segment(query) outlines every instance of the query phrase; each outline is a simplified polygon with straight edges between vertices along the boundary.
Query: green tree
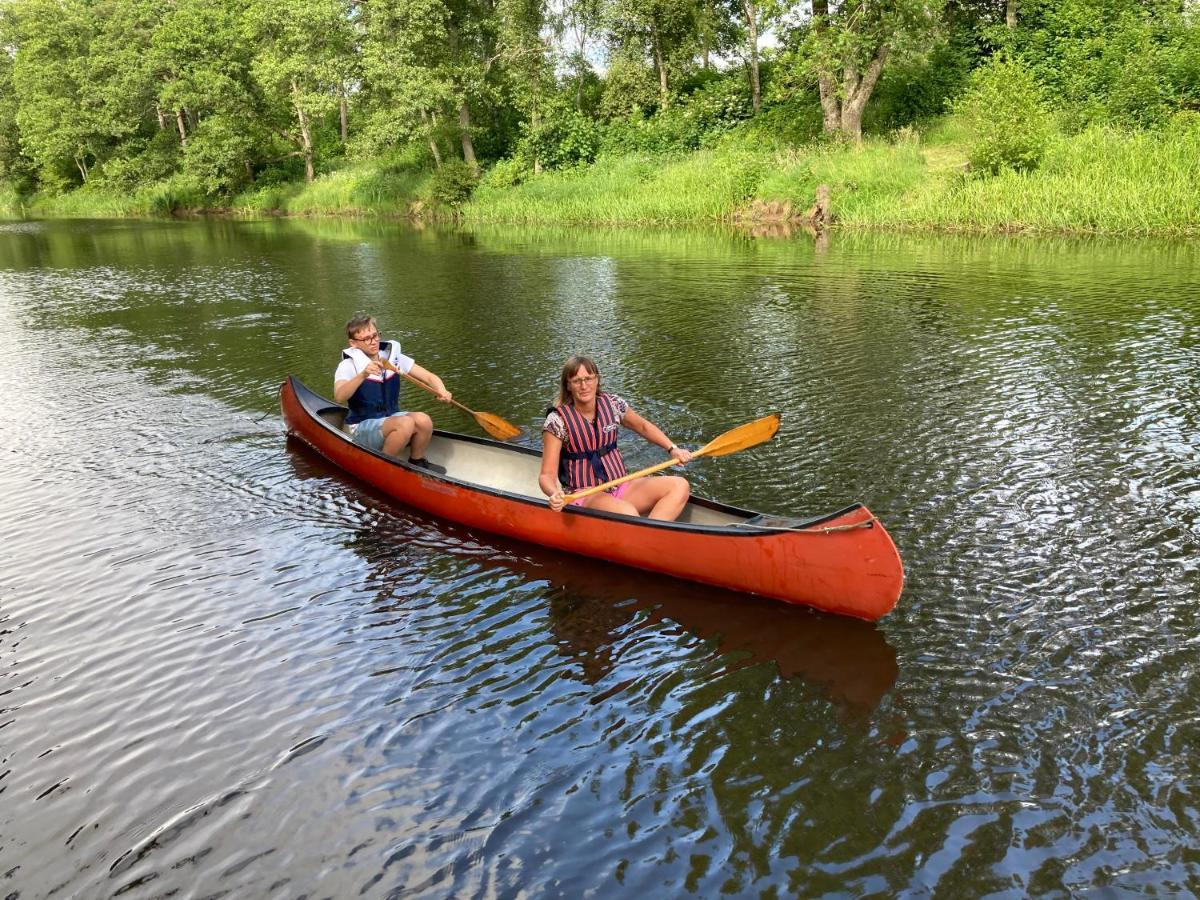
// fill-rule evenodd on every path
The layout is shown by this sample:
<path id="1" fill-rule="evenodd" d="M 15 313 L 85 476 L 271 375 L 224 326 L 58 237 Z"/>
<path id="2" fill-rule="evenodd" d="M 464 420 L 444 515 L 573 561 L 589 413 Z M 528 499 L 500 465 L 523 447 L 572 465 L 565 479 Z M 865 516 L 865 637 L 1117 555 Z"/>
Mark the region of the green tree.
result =
<path id="1" fill-rule="evenodd" d="M 365 12 L 362 55 L 364 96 L 369 106 L 371 142 L 374 147 L 388 146 L 418 137 L 427 139 L 435 159 L 440 161 L 439 139 L 451 133 L 460 141 L 463 161 L 475 172 L 479 171 L 472 132 L 472 104 L 496 103 L 500 97 L 495 80 L 496 65 L 503 55 L 498 49 L 499 16 L 496 8 L 487 0 L 373 0 Z"/>
<path id="2" fill-rule="evenodd" d="M 183 170 L 210 194 L 235 190 L 250 180 L 256 167 L 281 140 L 267 127 L 272 117 L 262 90 L 257 90 L 251 71 L 254 54 L 242 17 L 242 5 L 231 0 L 175 0 L 154 32 L 149 53 L 156 89 L 155 106 L 160 130 L 175 132 L 183 152 Z"/>
<path id="3" fill-rule="evenodd" d="M 1147 127 L 1165 122 L 1176 108 L 1194 106 L 1199 96 L 1197 73 L 1200 69 L 1200 30 L 1195 13 L 1186 14 L 1179 3 L 1162 0 L 1061 0 L 1032 2 L 1022 8 L 1021 24 L 1011 40 L 1012 51 L 1027 63 L 1057 103 L 1068 115 L 1068 126 L 1080 129 L 1094 122 L 1109 122 L 1127 127 Z"/>
<path id="4" fill-rule="evenodd" d="M 689 68 L 697 48 L 698 29 L 696 19 L 697 8 L 694 0 L 608 0 L 605 15 L 612 42 L 625 53 L 632 51 L 652 60 L 658 80 L 660 109 L 668 109 L 671 97 L 671 71 L 682 72 Z"/>
<path id="5" fill-rule="evenodd" d="M 23 153 L 17 117 L 19 109 L 18 99 L 13 82 L 13 46 L 10 33 L 12 26 L 10 17 L 4 9 L 0 7 L 0 180 L 22 191 L 30 189 L 33 170 L 32 161 Z"/>
<path id="6" fill-rule="evenodd" d="M 787 9 L 778 0 L 726 0 L 723 10 L 737 37 L 729 46 L 746 62 L 753 112 L 759 112 L 762 101 L 762 87 L 760 67 L 760 41 L 764 32 L 780 23 Z"/>
<path id="7" fill-rule="evenodd" d="M 927 53 L 942 36 L 941 17 L 944 0 L 812 0 L 799 10 L 807 16 L 798 32 L 801 39 L 795 58 L 804 73 L 816 78 L 822 109 L 825 133 L 861 141 L 863 112 L 888 61 Z"/>
<path id="8" fill-rule="evenodd" d="M 303 161 L 306 181 L 311 182 L 315 176 L 316 148 L 316 129 L 338 109 L 346 81 L 346 71 L 353 54 L 354 36 L 346 0 L 252 0 L 246 7 L 245 19 L 248 37 L 256 48 L 251 67 L 253 78 L 277 114 L 287 109 L 290 125 L 279 129 L 278 133 L 295 146 Z"/>
<path id="9" fill-rule="evenodd" d="M 37 166 L 43 183 L 58 190 L 86 181 L 105 143 L 98 116 L 83 102 L 87 86 L 87 48 L 93 36 L 90 17 L 83 0 L 22 0 L 10 9 L 17 47 L 12 66 L 12 84 L 18 98 L 17 120 L 23 146 Z"/>

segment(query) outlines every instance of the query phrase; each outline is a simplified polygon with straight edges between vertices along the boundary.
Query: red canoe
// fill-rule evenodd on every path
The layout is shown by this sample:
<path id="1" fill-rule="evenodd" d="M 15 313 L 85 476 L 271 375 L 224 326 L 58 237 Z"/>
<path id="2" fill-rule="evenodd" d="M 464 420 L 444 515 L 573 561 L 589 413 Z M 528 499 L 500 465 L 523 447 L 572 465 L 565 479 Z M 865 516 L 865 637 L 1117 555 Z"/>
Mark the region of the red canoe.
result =
<path id="1" fill-rule="evenodd" d="M 426 458 L 448 470 L 441 476 L 355 445 L 341 427 L 346 409 L 314 393 L 292 376 L 280 388 L 281 408 L 288 431 L 341 469 L 404 503 L 450 521 L 542 545 L 682 578 L 867 620 L 877 620 L 893 608 L 903 587 L 903 569 L 896 547 L 881 523 L 863 506 L 857 504 L 831 514 L 802 519 L 763 515 L 693 496 L 677 522 L 665 523 L 569 507 L 560 514 L 549 509 L 537 483 L 541 454 L 532 449 L 436 430 Z"/>

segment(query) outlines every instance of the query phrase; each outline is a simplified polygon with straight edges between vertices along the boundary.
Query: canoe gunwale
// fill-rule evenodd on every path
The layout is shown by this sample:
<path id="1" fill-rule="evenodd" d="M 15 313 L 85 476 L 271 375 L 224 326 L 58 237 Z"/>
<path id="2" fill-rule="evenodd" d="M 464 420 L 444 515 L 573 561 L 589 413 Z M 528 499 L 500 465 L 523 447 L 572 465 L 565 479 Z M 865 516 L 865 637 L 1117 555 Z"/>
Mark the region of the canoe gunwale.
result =
<path id="1" fill-rule="evenodd" d="M 568 506 L 563 509 L 563 514 L 610 521 L 615 523 L 698 534 L 756 538 L 785 533 L 820 536 L 826 533 L 818 527 L 826 522 L 838 519 L 863 508 L 862 503 L 854 503 L 832 512 L 808 518 L 797 519 L 782 527 L 752 525 L 751 520 L 765 515 L 693 494 L 687 502 L 702 508 L 743 518 L 744 522 L 721 524 L 704 524 L 654 520 L 587 508 Z M 348 411 L 347 407 L 333 402 L 311 390 L 295 376 L 289 375 L 281 390 L 290 385 L 299 405 L 310 421 L 356 451 L 420 476 L 446 482 L 471 491 L 538 508 L 546 507 L 545 500 L 498 489 L 413 466 L 405 460 L 355 444 L 349 436 L 326 419 L 323 413 Z M 540 450 L 486 438 L 435 429 L 433 434 L 447 441 L 494 447 L 507 452 L 541 457 Z M 855 527 L 874 528 L 877 522 L 873 516 Z"/>

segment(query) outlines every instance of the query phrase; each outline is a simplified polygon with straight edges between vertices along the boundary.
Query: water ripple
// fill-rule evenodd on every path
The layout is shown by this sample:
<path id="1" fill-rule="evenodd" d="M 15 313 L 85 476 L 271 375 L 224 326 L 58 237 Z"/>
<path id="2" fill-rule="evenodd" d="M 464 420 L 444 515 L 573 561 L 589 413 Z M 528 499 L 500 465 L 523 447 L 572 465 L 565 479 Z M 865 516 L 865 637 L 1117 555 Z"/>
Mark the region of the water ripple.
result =
<path id="1" fill-rule="evenodd" d="M 840 236 L 827 247 L 709 234 L 484 231 L 466 236 L 364 223 L 58 223 L 0 228 L 0 370 L 6 427 L 0 439 L 0 874 L 19 896 L 517 895 L 610 893 L 1002 896 L 1197 892 L 1194 694 L 1200 655 L 1194 596 L 1200 560 L 1196 252 L 1193 246 Z M 423 517 L 362 486 L 284 438 L 274 392 L 289 371 L 326 390 L 344 319 L 365 306 L 472 405 L 525 424 L 530 447 L 566 353 L 593 352 L 607 384 L 680 441 L 695 444 L 775 409 L 784 426 L 771 444 L 691 468 L 696 492 L 767 512 L 818 512 L 865 499 L 898 541 L 909 575 L 901 606 L 877 627 L 535 549 Z M 633 439 L 622 445 L 631 466 L 658 461 L 655 449 Z M 429 404 L 440 425 L 474 433 L 470 420 Z"/>

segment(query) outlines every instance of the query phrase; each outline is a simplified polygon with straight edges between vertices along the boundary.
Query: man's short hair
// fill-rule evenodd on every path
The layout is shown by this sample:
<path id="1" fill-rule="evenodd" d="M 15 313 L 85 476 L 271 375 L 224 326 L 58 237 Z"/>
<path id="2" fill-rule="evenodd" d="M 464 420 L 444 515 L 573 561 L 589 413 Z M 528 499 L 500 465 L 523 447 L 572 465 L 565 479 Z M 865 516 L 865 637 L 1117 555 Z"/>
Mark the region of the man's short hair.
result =
<path id="1" fill-rule="evenodd" d="M 353 339 L 361 331 L 369 327 L 375 327 L 375 321 L 373 316 L 365 315 L 356 315 L 346 323 L 347 338 Z"/>

